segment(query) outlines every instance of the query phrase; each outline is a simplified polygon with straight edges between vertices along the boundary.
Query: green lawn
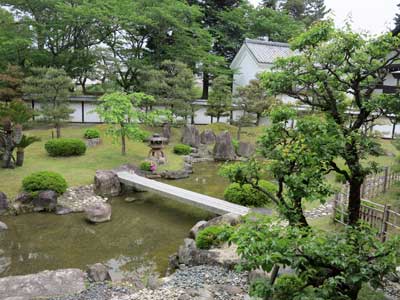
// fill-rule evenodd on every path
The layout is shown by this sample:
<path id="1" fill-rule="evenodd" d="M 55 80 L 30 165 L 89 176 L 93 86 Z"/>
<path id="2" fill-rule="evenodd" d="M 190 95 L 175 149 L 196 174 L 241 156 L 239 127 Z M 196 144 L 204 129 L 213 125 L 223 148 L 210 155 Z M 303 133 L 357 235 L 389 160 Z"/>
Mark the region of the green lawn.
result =
<path id="1" fill-rule="evenodd" d="M 16 196 L 20 189 L 22 179 L 29 174 L 33 172 L 47 170 L 61 173 L 65 178 L 70 186 L 82 185 L 92 183 L 95 171 L 101 169 L 111 169 L 127 163 L 137 164 L 146 159 L 149 149 L 146 143 L 136 142 L 129 141 L 127 145 L 127 155 L 122 157 L 119 143 L 113 143 L 112 139 L 104 134 L 105 126 L 103 125 L 91 126 L 100 129 L 103 142 L 101 145 L 88 149 L 85 155 L 78 157 L 56 158 L 48 156 L 44 148 L 45 142 L 51 138 L 51 129 L 40 129 L 25 131 L 25 134 L 38 136 L 42 138 L 42 142 L 37 142 L 26 149 L 26 157 L 24 166 L 16 169 L 0 169 L 0 191 L 4 192 L 10 197 Z M 160 168 L 165 169 L 176 170 L 182 168 L 183 164 L 183 158 L 172 153 L 172 145 L 166 147 L 167 164 Z M 62 129 L 62 136 L 70 138 L 82 138 L 85 130 L 88 126 L 71 125 Z M 153 128 L 152 131 L 156 132 L 160 132 L 160 128 Z"/>

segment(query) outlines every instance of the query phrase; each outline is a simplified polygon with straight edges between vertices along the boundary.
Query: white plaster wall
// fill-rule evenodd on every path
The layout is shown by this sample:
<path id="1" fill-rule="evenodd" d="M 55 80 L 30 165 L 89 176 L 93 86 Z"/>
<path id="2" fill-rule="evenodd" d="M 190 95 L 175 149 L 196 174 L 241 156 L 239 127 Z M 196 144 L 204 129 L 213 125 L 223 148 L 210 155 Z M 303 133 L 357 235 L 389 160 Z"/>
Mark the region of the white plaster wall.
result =
<path id="1" fill-rule="evenodd" d="M 392 76 L 394 75 L 389 74 L 386 78 L 384 82 L 384 85 L 392 86 L 396 86 L 397 84 L 397 80 Z"/>
<path id="2" fill-rule="evenodd" d="M 96 105 L 95 103 L 85 102 L 84 107 L 85 118 L 85 122 L 91 123 L 97 123 L 101 122 L 101 120 L 97 113 L 95 112 L 94 111 L 96 107 Z"/>
<path id="3" fill-rule="evenodd" d="M 82 115 L 81 102 L 72 102 L 74 103 L 70 103 L 70 108 L 74 110 L 74 111 L 70 116 L 70 122 L 82 122 Z"/>

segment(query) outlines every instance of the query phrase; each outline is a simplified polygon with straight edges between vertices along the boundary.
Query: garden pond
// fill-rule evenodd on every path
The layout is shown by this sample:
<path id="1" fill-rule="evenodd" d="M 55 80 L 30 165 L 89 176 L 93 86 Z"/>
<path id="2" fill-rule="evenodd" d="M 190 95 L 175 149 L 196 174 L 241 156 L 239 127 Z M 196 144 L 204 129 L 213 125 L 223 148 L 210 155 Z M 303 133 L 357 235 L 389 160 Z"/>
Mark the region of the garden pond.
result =
<path id="1" fill-rule="evenodd" d="M 168 256 L 176 252 L 192 226 L 199 220 L 210 218 L 212 215 L 198 208 L 189 206 L 151 193 L 135 193 L 137 194 L 114 198 L 111 202 L 113 211 L 111 222 L 93 225 L 86 222 L 83 214 L 74 214 L 59 216 L 49 213 L 38 213 L 15 216 L 0 217 L 0 220 L 8 225 L 9 230 L 0 233 L 0 277 L 35 273 L 40 271 L 67 268 L 75 268 L 86 269 L 87 265 L 99 262 L 106 264 L 110 268 L 113 279 L 118 280 L 141 272 L 156 271 L 162 274 L 166 271 L 168 264 Z M 221 198 L 228 182 L 217 175 L 219 165 L 211 163 L 201 163 L 195 165 L 193 175 L 187 179 L 167 182 L 167 183 L 198 192 Z M 133 202 L 126 202 L 124 198 L 134 196 L 137 200 Z"/>

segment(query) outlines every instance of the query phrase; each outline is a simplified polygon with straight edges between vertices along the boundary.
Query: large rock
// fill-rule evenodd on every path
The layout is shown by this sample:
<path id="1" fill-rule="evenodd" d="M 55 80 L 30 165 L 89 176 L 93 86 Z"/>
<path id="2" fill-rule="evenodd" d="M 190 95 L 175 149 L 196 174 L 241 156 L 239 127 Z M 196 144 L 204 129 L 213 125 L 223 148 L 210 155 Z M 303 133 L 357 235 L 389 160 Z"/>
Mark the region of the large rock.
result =
<path id="1" fill-rule="evenodd" d="M 191 125 L 185 125 L 183 131 L 182 139 L 182 143 L 188 145 L 192 147 L 196 147 L 197 148 L 200 144 L 200 135 L 198 130 L 195 126 Z"/>
<path id="2" fill-rule="evenodd" d="M 238 148 L 237 150 L 237 154 L 241 157 L 249 158 L 250 157 L 254 154 L 255 150 L 255 146 L 253 144 L 244 142 L 239 142 Z"/>
<path id="3" fill-rule="evenodd" d="M 54 297 L 69 294 L 81 293 L 85 288 L 85 280 L 86 278 L 85 273 L 78 269 L 63 269 L 65 270 L 47 271 L 41 272 L 36 274 L 20 276 L 15 276 L 0 278 L 0 299 L 26 299 Z"/>
<path id="4" fill-rule="evenodd" d="M 196 239 L 197 235 L 200 230 L 204 229 L 204 225 L 205 227 L 207 223 L 208 222 L 203 220 L 198 222 L 191 228 L 191 229 L 189 233 L 189 237 L 195 239 Z"/>
<path id="5" fill-rule="evenodd" d="M 201 144 L 207 144 L 205 145 L 214 144 L 216 140 L 216 136 L 214 132 L 210 130 L 206 130 L 202 132 L 200 136 Z"/>
<path id="6" fill-rule="evenodd" d="M 121 191 L 121 185 L 118 177 L 116 173 L 112 171 L 96 171 L 96 174 L 94 179 L 95 183 L 95 192 L 100 195 L 108 197 L 110 196 L 112 197 L 120 195 Z"/>
<path id="7" fill-rule="evenodd" d="M 167 139 L 166 142 L 168 143 L 171 137 L 171 125 L 168 123 L 167 123 L 163 125 L 162 132 L 162 136 Z"/>
<path id="8" fill-rule="evenodd" d="M 185 169 L 176 171 L 165 171 L 161 173 L 161 177 L 165 179 L 176 180 L 181 179 L 188 178 L 192 172 L 192 171 L 193 170 L 186 168 Z"/>
<path id="9" fill-rule="evenodd" d="M 87 220 L 93 223 L 99 223 L 106 222 L 111 220 L 112 209 L 110 204 L 104 203 L 96 203 L 91 205 L 85 209 L 86 217 Z"/>
<path id="10" fill-rule="evenodd" d="M 5 194 L 2 192 L 0 192 L 0 214 L 1 214 L 8 210 L 9 206 L 8 201 L 6 194 Z"/>
<path id="11" fill-rule="evenodd" d="M 98 282 L 111 281 L 111 277 L 106 266 L 100 263 L 96 263 L 96 264 L 89 266 L 87 272 L 88 278 L 93 282 Z"/>
<path id="12" fill-rule="evenodd" d="M 215 160 L 218 161 L 226 161 L 235 160 L 236 158 L 235 150 L 232 143 L 232 139 L 230 133 L 226 131 L 218 135 L 216 139 L 216 143 L 214 147 L 213 155 Z"/>
<path id="13" fill-rule="evenodd" d="M 53 211 L 56 209 L 57 205 L 57 201 L 58 195 L 55 191 L 49 190 L 47 191 L 43 191 L 38 194 L 38 196 L 33 199 L 32 202 L 34 209 L 34 211 Z"/>
<path id="14" fill-rule="evenodd" d="M 224 225 L 233 226 L 237 225 L 242 222 L 242 218 L 240 215 L 233 213 L 229 213 L 214 218 L 205 223 L 197 224 L 194 226 L 198 225 L 197 227 L 197 231 L 200 231 L 208 227 L 213 226 L 217 226 Z"/>

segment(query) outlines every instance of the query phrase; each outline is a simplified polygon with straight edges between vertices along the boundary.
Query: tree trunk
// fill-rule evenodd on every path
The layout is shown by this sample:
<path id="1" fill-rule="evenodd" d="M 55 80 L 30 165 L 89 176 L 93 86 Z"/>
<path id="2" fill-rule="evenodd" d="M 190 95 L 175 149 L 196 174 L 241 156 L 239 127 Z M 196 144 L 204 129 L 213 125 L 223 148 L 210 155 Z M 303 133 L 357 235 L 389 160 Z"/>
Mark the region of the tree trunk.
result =
<path id="1" fill-rule="evenodd" d="M 213 124 L 213 116 L 211 116 L 211 124 Z"/>
<path id="2" fill-rule="evenodd" d="M 221 122 L 220 121 L 220 115 L 218 113 L 217 118 L 217 123 Z"/>
<path id="3" fill-rule="evenodd" d="M 23 166 L 24 160 L 24 149 L 17 149 L 16 156 L 16 166 Z"/>
<path id="4" fill-rule="evenodd" d="M 353 176 L 353 178 L 349 181 L 350 189 L 349 196 L 348 211 L 349 217 L 348 224 L 351 225 L 355 225 L 358 223 L 360 211 L 361 201 L 361 186 L 364 180 L 356 179 L 360 177 L 357 177 Z"/>
<path id="5" fill-rule="evenodd" d="M 203 86 L 202 95 L 202 99 L 208 99 L 209 93 L 209 84 L 210 80 L 209 75 L 208 73 L 203 73 Z"/>
<path id="6" fill-rule="evenodd" d="M 301 228 L 308 227 L 309 227 L 309 225 L 303 211 L 301 199 L 294 199 L 293 202 L 293 208 L 287 212 L 287 218 L 289 221 L 290 226 L 303 227 Z"/>
<path id="7" fill-rule="evenodd" d="M 240 141 L 241 136 L 241 132 L 242 128 L 241 124 L 238 124 L 237 136 L 237 140 Z"/>
<path id="8" fill-rule="evenodd" d="M 124 157 L 126 154 L 126 138 L 124 130 L 124 124 L 120 124 L 122 130 L 121 131 L 121 146 L 122 144 L 121 152 Z"/>
<path id="9" fill-rule="evenodd" d="M 394 123 L 392 129 L 392 139 L 395 139 L 396 123 Z"/>
<path id="10" fill-rule="evenodd" d="M 55 124 L 56 132 L 56 138 L 61 138 L 61 127 L 59 123 L 57 123 Z"/>
<path id="11" fill-rule="evenodd" d="M 260 122 L 261 114 L 260 113 L 256 113 L 256 124 L 254 125 L 259 126 Z"/>

